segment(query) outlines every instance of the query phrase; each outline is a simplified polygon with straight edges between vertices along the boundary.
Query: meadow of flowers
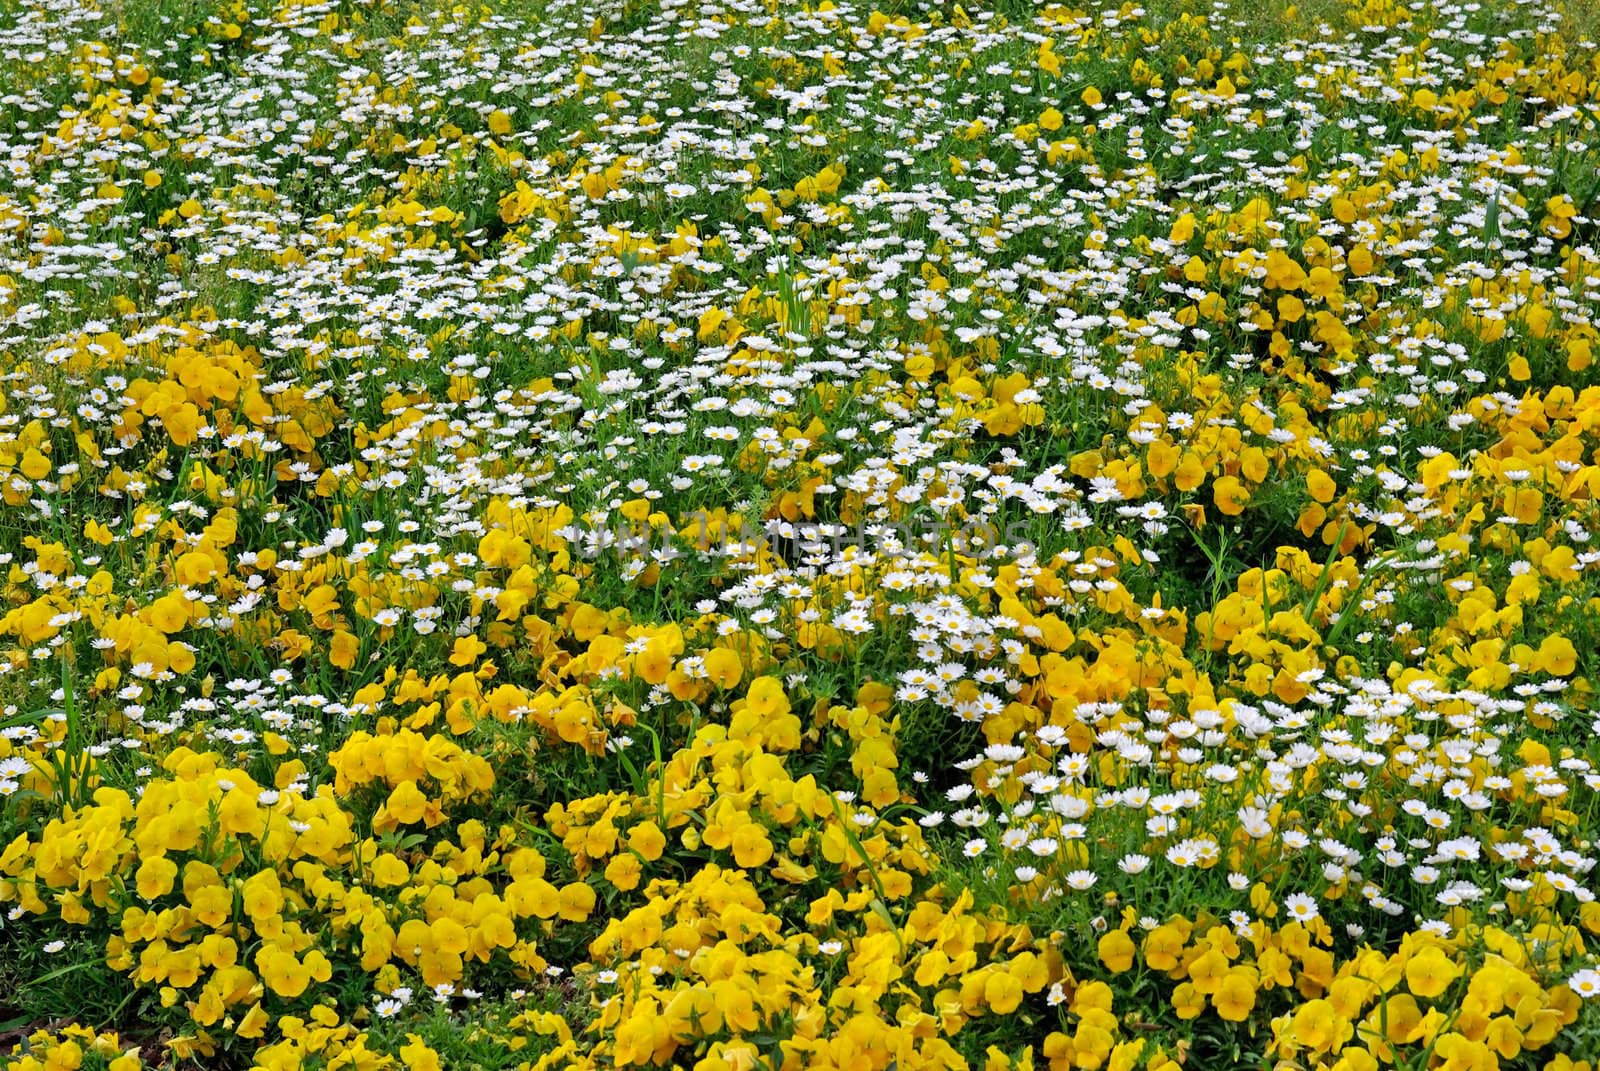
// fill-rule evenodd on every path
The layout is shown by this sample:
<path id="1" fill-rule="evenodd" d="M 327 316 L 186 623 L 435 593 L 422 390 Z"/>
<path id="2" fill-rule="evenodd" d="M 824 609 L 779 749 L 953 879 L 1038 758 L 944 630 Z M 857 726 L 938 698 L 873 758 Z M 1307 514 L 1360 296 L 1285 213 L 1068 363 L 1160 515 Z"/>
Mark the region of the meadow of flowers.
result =
<path id="1" fill-rule="evenodd" d="M 1592 1070 L 1600 1053 L 1600 710 L 1600 11 L 1538 0 L 1149 0 L 1115 7 L 826 0 L 8 0 L 0 18 L 0 1069 L 976 1069 Z"/>

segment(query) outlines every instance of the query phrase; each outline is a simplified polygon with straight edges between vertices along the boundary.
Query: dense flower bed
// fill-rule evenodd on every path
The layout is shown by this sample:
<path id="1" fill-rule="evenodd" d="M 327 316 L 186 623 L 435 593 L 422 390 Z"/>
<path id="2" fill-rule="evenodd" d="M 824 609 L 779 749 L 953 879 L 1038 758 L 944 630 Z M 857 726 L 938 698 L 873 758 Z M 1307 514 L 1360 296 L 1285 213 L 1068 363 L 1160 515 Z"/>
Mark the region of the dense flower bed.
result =
<path id="1" fill-rule="evenodd" d="M 1600 637 L 1600 49 L 1593 5 L 1538 2 L 1068 5 L 624 0 L 449 4 L 419 0 L 16 0 L 0 24 L 0 1069 L 830 1068 L 1589 1070 L 1600 1051 L 1596 650 Z"/>

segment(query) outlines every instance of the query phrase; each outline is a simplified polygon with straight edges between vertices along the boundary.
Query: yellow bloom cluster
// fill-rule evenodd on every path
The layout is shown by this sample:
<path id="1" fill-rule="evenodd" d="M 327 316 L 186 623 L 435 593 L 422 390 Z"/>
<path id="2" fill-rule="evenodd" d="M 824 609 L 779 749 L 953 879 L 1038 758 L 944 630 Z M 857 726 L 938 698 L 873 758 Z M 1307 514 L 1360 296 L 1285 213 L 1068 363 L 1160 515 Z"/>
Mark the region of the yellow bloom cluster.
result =
<path id="1" fill-rule="evenodd" d="M 25 1045 L 26 1055 L 11 1058 L 7 1064 L 8 1071 L 73 1071 L 88 1066 L 99 1066 L 111 1071 L 141 1071 L 148 1066 L 141 1058 L 138 1046 L 125 1046 L 114 1032 L 100 1033 L 88 1027 L 69 1024 L 58 1032 L 39 1030 L 27 1036 Z"/>

